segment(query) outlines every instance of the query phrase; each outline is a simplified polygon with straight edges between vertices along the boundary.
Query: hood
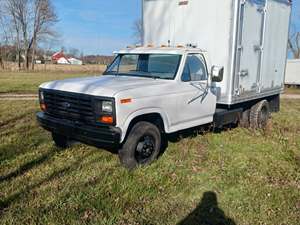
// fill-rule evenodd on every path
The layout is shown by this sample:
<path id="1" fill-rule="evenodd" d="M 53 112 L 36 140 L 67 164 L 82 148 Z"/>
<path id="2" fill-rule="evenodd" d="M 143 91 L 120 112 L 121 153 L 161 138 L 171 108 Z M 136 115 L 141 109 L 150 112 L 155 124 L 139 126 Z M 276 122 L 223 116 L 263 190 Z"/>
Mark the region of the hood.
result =
<path id="1" fill-rule="evenodd" d="M 45 83 L 40 86 L 40 88 L 47 89 L 63 91 L 77 93 L 87 94 L 97 96 L 113 97 L 118 93 L 123 91 L 132 89 L 137 88 L 141 88 L 149 86 L 165 84 L 167 80 L 134 77 L 124 76 L 116 76 L 106 75 L 104 76 L 99 76 L 83 78 L 65 79 L 67 80 L 56 81 Z"/>

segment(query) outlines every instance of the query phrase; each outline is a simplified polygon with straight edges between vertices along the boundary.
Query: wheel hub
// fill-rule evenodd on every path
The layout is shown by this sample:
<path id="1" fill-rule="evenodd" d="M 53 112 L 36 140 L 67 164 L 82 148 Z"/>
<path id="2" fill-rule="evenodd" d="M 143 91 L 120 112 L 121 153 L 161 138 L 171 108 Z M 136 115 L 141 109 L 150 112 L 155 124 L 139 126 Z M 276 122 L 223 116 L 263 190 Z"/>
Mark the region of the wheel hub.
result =
<path id="1" fill-rule="evenodd" d="M 151 157 L 154 151 L 155 147 L 155 143 L 153 138 L 149 136 L 145 136 L 141 138 L 136 148 L 136 158 L 139 163 L 143 163 L 150 157 Z"/>

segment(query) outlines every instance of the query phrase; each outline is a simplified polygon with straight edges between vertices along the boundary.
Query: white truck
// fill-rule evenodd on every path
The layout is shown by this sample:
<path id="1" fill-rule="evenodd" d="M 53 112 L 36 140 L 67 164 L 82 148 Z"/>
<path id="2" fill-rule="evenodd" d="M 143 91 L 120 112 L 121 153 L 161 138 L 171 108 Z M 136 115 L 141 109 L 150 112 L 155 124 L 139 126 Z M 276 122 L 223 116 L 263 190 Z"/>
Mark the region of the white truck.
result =
<path id="1" fill-rule="evenodd" d="M 289 87 L 300 87 L 300 59 L 291 59 L 287 61 L 286 74 L 285 85 Z"/>
<path id="2" fill-rule="evenodd" d="M 270 113 L 279 111 L 279 97 L 284 87 L 284 83 L 291 4 L 289 0 L 176 0 L 143 0 L 143 16 L 144 38 L 142 47 L 129 47 L 116 53 L 115 59 L 102 76 L 57 81 L 41 84 L 39 93 L 42 112 L 37 113 L 37 118 L 42 127 L 52 132 L 54 142 L 61 147 L 68 147 L 71 139 L 98 147 L 117 149 L 122 164 L 128 168 L 133 168 L 153 162 L 159 155 L 164 138 L 169 134 L 190 128 L 211 124 L 217 128 L 237 122 L 244 127 L 263 128 L 269 119 Z"/>

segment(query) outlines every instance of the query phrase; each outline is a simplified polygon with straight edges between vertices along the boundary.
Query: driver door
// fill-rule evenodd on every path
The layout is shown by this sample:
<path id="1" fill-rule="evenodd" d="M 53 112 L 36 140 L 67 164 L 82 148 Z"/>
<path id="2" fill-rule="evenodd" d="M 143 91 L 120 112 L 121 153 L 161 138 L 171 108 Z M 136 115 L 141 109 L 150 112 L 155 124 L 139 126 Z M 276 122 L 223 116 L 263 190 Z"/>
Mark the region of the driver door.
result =
<path id="1" fill-rule="evenodd" d="M 205 61 L 202 54 L 188 54 L 187 56 L 185 65 L 181 79 L 180 88 L 181 89 L 177 105 L 178 123 L 182 127 L 179 129 L 185 129 L 191 127 L 197 126 L 212 122 L 216 107 L 216 97 L 211 91 L 209 79 L 208 72 Z"/>

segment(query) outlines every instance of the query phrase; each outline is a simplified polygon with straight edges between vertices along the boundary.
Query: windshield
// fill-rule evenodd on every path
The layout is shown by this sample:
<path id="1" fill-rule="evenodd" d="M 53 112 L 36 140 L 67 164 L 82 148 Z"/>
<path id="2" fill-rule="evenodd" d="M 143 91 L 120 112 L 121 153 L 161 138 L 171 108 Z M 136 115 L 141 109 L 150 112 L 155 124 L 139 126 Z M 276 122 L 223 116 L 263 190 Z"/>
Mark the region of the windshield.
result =
<path id="1" fill-rule="evenodd" d="M 181 55 L 169 54 L 121 54 L 116 57 L 114 61 L 108 68 L 104 74 L 105 75 L 133 76 L 140 77 L 145 77 L 163 79 L 174 79 L 176 75 L 181 59 Z"/>

